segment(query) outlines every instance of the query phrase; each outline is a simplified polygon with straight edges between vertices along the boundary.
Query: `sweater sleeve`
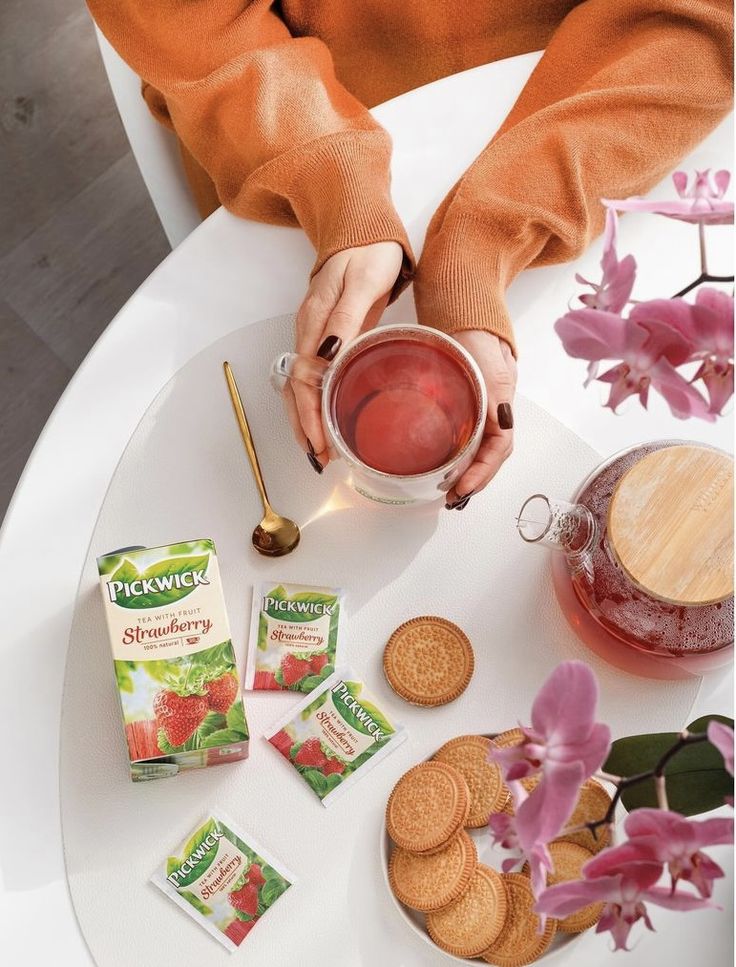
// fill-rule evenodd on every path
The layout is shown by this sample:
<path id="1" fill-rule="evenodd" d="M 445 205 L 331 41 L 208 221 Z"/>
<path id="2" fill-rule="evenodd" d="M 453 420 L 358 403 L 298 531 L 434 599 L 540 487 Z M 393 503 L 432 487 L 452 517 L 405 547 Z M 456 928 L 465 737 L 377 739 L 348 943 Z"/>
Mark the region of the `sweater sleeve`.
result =
<path id="1" fill-rule="evenodd" d="M 415 279 L 415 298 L 420 322 L 451 332 L 467 329 L 487 329 L 513 344 L 512 328 L 505 305 L 505 289 L 522 269 L 576 258 L 603 227 L 604 212 L 600 197 L 622 198 L 648 191 L 726 115 L 731 103 L 733 14 L 729 0 L 585 0 L 562 21 L 505 123 L 447 197 L 431 221 Z"/>
<path id="2" fill-rule="evenodd" d="M 399 242 L 405 251 L 404 274 L 410 273 L 412 256 L 407 236 L 390 198 L 390 138 L 366 110 L 336 79 L 329 51 L 321 41 L 308 37 L 292 37 L 270 0 L 89 0 L 90 11 L 108 40 L 145 83 L 163 95 L 172 125 L 189 153 L 214 181 L 220 201 L 236 215 L 280 224 L 301 225 L 318 251 L 314 272 L 334 253 L 349 247 L 390 240 Z"/>

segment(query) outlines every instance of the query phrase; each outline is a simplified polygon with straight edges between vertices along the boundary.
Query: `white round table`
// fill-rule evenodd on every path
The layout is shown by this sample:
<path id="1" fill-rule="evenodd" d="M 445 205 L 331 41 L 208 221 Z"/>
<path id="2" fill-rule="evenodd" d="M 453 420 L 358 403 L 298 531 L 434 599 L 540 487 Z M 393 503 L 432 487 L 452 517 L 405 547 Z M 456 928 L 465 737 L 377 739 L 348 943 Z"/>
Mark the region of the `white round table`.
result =
<path id="1" fill-rule="evenodd" d="M 33 451 L 0 532 L 0 569 L 4 622 L 0 700 L 5 768 L 0 799 L 0 932 L 8 964 L 81 965 L 92 962 L 76 924 L 66 886 L 59 820 L 58 743 L 66 649 L 78 580 L 97 515 L 116 464 L 134 428 L 158 391 L 188 360 L 217 339 L 252 322 L 295 310 L 312 262 L 311 248 L 300 232 L 238 220 L 222 210 L 215 213 L 151 275 L 107 329 L 72 380 Z M 428 221 L 441 198 L 494 133 L 539 57 L 534 53 L 457 75 L 403 96 L 376 109 L 375 115 L 394 138 L 393 193 L 418 253 Z M 730 449 L 733 423 L 729 417 L 713 425 L 675 421 L 656 397 L 645 415 L 633 401 L 617 417 L 601 407 L 597 388 L 582 389 L 583 363 L 566 358 L 551 328 L 575 290 L 573 271 L 597 278 L 600 241 L 575 265 L 526 272 L 513 285 L 508 299 L 520 346 L 520 391 L 551 412 L 602 454 L 657 437 L 686 437 Z M 619 252 L 634 251 L 641 266 L 640 298 L 674 291 L 696 274 L 697 247 L 691 226 L 636 215 L 623 221 Z M 731 961 L 729 917 L 711 912 L 683 916 L 658 910 L 656 948 L 647 939 L 629 956 L 628 963 L 642 965 L 654 956 L 685 967 L 696 944 L 699 958 L 715 967 Z M 683 163 L 684 168 L 724 166 L 730 156 L 731 128 L 727 121 Z M 731 712 L 729 676 L 721 674 L 704 681 L 695 712 Z M 711 272 L 731 264 L 729 229 L 712 232 Z M 388 313 L 393 321 L 413 319 L 411 296 L 406 293 Z M 713 851 L 725 868 L 732 889 L 734 867 L 729 849 Z M 669 196 L 672 187 L 663 183 L 652 196 Z M 401 964 L 401 952 L 394 949 L 389 963 Z M 578 964 L 574 949 L 563 962 Z M 727 888 L 719 896 L 728 905 Z"/>

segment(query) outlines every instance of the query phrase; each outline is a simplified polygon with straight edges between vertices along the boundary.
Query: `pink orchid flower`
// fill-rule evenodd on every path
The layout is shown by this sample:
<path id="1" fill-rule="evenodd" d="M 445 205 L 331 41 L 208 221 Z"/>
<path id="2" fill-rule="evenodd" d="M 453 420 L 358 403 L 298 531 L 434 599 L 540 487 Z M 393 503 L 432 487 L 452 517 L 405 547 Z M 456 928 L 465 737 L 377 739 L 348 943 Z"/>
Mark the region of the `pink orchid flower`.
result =
<path id="1" fill-rule="evenodd" d="M 618 219 L 615 211 L 609 208 L 606 215 L 606 223 L 603 242 L 603 253 L 600 265 L 603 271 L 601 282 L 597 284 L 587 280 L 577 273 L 575 277 L 576 281 L 591 287 L 593 292 L 579 296 L 581 302 L 588 308 L 618 313 L 625 307 L 630 298 L 636 275 L 636 261 L 632 255 L 627 255 L 619 262 L 616 249 Z"/>
<path id="2" fill-rule="evenodd" d="M 675 172 L 672 176 L 679 200 L 664 201 L 648 200 L 636 197 L 620 200 L 603 199 L 603 204 L 618 211 L 633 211 L 655 213 L 671 218 L 696 224 L 712 225 L 717 224 L 734 224 L 734 203 L 723 199 L 731 178 L 729 171 L 720 169 L 712 176 L 709 168 L 703 171 L 696 171 L 691 183 L 687 173 L 680 171 Z"/>
<path id="3" fill-rule="evenodd" d="M 561 830 L 573 811 L 581 784 L 600 768 L 610 749 L 610 731 L 608 726 L 594 721 L 599 686 L 590 667 L 580 661 L 567 661 L 558 665 L 542 686 L 533 703 L 531 727 L 522 727 L 523 741 L 514 747 L 492 749 L 489 758 L 498 763 L 507 783 L 541 772 L 541 780 L 532 793 L 516 806 L 516 829 L 520 847 L 530 859 L 535 848 L 552 840 Z"/>
<path id="4" fill-rule="evenodd" d="M 647 848 L 657 861 L 667 866 L 671 875 L 673 893 L 679 879 L 691 882 L 703 898 L 711 897 L 713 880 L 724 876 L 723 870 L 700 849 L 705 846 L 733 843 L 734 826 L 732 818 L 716 818 L 699 821 L 690 820 L 678 813 L 667 810 L 652 808 L 640 808 L 630 814 L 623 825 L 630 843 Z"/>
<path id="5" fill-rule="evenodd" d="M 502 861 L 502 872 L 510 872 L 525 861 L 529 862 L 531 886 L 535 896 L 540 896 L 546 885 L 547 873 L 553 871 L 553 864 L 546 843 L 533 843 L 526 851 L 522 848 L 515 817 L 506 813 L 492 813 L 489 819 L 489 826 L 494 846 L 500 846 L 511 854 Z"/>
<path id="6" fill-rule="evenodd" d="M 694 306 L 680 299 L 656 300 L 662 322 L 679 331 L 692 347 L 691 360 L 701 360 L 701 365 L 693 380 L 702 379 L 708 390 L 711 414 L 719 414 L 734 392 L 734 298 L 721 291 L 710 287 L 699 290 Z"/>
<path id="7" fill-rule="evenodd" d="M 711 720 L 708 725 L 707 736 L 710 743 L 716 747 L 723 757 L 724 761 L 724 766 L 731 776 L 734 776 L 734 730 L 718 720 Z"/>
<path id="8" fill-rule="evenodd" d="M 655 300 L 636 305 L 627 319 L 614 313 L 586 308 L 569 312 L 555 323 L 555 329 L 568 355 L 590 361 L 588 381 L 594 378 L 612 385 L 606 405 L 614 411 L 629 396 L 638 394 L 641 404 L 646 408 L 650 386 L 658 391 L 666 400 L 674 416 L 684 419 L 694 415 L 710 422 L 715 418 L 702 396 L 675 368 L 688 360 L 692 352 L 692 346 L 682 333 L 667 325 L 662 312 L 662 303 L 683 300 Z M 601 360 L 622 360 L 600 376 L 596 371 Z"/>
<path id="9" fill-rule="evenodd" d="M 726 770 L 733 778 L 734 772 L 734 731 L 726 725 L 716 720 L 714 720 L 709 723 L 707 732 L 708 740 L 716 747 L 723 757 Z M 725 802 L 729 805 L 733 807 L 734 803 L 734 797 L 733 795 L 725 797 Z"/>
<path id="10" fill-rule="evenodd" d="M 663 865 L 654 859 L 647 845 L 629 842 L 603 851 L 585 864 L 582 871 L 584 879 L 561 883 L 546 889 L 537 902 L 536 911 L 558 918 L 563 918 L 592 903 L 601 902 L 605 904 L 596 932 L 610 931 L 613 937 L 615 950 L 625 949 L 631 929 L 641 918 L 649 930 L 654 930 L 646 906 L 647 902 L 670 909 L 685 911 L 714 906 L 709 900 L 655 886 L 661 875 Z"/>

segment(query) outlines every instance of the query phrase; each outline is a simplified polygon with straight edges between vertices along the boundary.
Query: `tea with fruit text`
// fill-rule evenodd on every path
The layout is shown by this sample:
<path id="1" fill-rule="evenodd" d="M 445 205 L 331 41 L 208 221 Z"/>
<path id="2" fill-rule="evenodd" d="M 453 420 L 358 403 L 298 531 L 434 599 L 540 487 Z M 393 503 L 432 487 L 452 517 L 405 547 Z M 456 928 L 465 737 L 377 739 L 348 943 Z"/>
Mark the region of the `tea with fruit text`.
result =
<path id="1" fill-rule="evenodd" d="M 131 767 L 133 781 L 173 775 L 179 770 L 240 760 L 248 755 L 248 733 L 235 658 L 221 584 L 219 566 L 214 542 L 205 539 L 152 548 L 130 548 L 98 557 L 101 588 Z"/>
<path id="2" fill-rule="evenodd" d="M 365 464 L 384 473 L 403 476 L 426 473 L 446 464 L 461 452 L 470 440 L 477 419 L 478 407 L 477 395 L 469 374 L 459 360 L 443 347 L 410 339 L 397 339 L 371 345 L 348 360 L 334 390 L 332 404 L 333 418 L 346 445 Z"/>

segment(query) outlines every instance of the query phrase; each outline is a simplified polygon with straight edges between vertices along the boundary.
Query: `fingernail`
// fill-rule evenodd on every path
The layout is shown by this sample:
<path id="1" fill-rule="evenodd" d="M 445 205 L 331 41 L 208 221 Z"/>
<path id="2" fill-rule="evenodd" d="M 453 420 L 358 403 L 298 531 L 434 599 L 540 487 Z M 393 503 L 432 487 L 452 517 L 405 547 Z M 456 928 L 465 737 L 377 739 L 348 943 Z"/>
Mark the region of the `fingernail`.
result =
<path id="1" fill-rule="evenodd" d="M 512 408 L 509 403 L 500 403 L 497 409 L 497 422 L 501 430 L 511 429 L 514 424 Z"/>
<path id="2" fill-rule="evenodd" d="M 473 490 L 464 495 L 458 495 L 457 500 L 445 503 L 445 508 L 449 510 L 460 510 L 464 509 L 474 492 Z"/>
<path id="3" fill-rule="evenodd" d="M 341 338 L 334 335 L 330 335 L 323 340 L 317 352 L 317 356 L 327 361 L 331 361 L 337 354 L 342 344 Z"/>
<path id="4" fill-rule="evenodd" d="M 307 439 L 308 450 L 307 454 L 308 460 L 311 466 L 318 474 L 322 474 L 324 468 L 317 458 L 314 448 L 310 440 Z"/>

